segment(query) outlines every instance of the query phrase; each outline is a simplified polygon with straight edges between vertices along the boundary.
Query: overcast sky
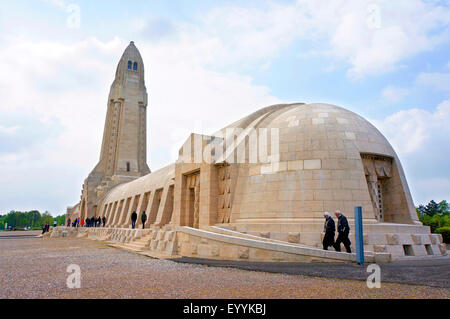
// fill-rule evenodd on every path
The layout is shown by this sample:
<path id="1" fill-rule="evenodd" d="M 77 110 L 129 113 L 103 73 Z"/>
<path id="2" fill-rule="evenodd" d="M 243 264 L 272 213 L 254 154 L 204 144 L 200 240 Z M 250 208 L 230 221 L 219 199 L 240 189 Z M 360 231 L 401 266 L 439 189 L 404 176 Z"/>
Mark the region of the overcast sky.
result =
<path id="1" fill-rule="evenodd" d="M 72 1 L 58 0 L 0 1 L 0 213 L 16 210 L 48 210 L 54 215 L 65 213 L 66 207 L 79 201 L 82 183 L 99 159 L 109 88 L 113 80 L 117 63 L 128 43 L 133 40 L 140 51 L 145 65 L 145 77 L 149 98 L 147 133 L 148 137 L 148 164 L 153 171 L 173 161 L 180 145 L 190 132 L 209 134 L 262 107 L 281 102 L 322 102 L 340 105 L 366 117 L 386 135 L 400 157 L 416 204 L 450 198 L 450 9 L 448 1 L 392 0 L 318 1 L 314 0 L 182 1 Z"/>

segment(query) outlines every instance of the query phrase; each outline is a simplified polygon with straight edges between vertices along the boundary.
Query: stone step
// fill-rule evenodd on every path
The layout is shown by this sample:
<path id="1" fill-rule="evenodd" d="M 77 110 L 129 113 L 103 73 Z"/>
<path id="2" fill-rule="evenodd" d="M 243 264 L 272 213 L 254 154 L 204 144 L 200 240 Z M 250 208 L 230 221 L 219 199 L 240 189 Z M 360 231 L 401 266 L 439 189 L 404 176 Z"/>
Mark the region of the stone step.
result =
<path id="1" fill-rule="evenodd" d="M 142 244 L 129 243 L 124 245 L 124 246 L 128 248 L 128 247 L 133 249 L 144 250 L 142 249 L 147 249 L 146 245 Z"/>

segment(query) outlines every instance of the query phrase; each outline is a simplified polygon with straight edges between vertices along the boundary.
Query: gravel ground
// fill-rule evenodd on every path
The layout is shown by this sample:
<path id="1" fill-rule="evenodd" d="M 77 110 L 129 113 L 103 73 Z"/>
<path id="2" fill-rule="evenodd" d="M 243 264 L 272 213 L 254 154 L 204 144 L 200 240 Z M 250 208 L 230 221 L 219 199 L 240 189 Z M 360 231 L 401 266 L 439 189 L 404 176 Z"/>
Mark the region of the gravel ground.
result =
<path id="1" fill-rule="evenodd" d="M 387 283 L 382 283 L 381 289 L 368 289 L 364 281 L 359 281 L 313 277 L 309 276 L 280 274 L 192 264 L 178 263 L 172 261 L 152 259 L 122 250 L 109 247 L 100 242 L 83 239 L 46 239 L 25 237 L 19 238 L 5 238 L 0 235 L 0 290 L 0 298 L 390 298 L 450 298 L 450 289 Z M 82 269 L 81 289 L 69 289 L 66 285 L 66 279 L 69 274 L 65 271 L 69 264 L 78 264 Z"/>
<path id="2" fill-rule="evenodd" d="M 362 267 L 354 263 L 350 264 L 346 263 L 299 263 L 295 262 L 285 263 L 252 262 L 244 261 L 224 261 L 182 257 L 172 260 L 183 263 L 199 264 L 217 267 L 230 267 L 244 270 L 248 270 L 296 275 L 304 275 L 340 279 L 359 280 L 366 281 L 369 274 L 367 272 L 367 263 Z M 380 264 L 381 272 L 381 281 L 385 283 L 396 283 L 429 286 L 431 287 L 450 288 L 450 255 L 445 256 L 437 256 L 429 258 L 423 258 L 419 257 L 406 260 L 396 260 L 395 262 Z"/>

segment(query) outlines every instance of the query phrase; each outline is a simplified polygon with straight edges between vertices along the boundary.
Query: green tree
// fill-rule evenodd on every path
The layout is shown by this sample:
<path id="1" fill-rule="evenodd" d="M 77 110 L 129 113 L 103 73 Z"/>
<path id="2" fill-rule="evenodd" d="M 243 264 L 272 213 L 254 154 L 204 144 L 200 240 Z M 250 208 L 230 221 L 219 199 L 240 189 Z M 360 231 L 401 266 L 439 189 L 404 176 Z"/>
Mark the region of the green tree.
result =
<path id="1" fill-rule="evenodd" d="M 440 212 L 439 205 L 433 200 L 431 200 L 425 207 L 425 214 L 427 214 L 429 216 L 433 216 L 436 214 L 440 214 Z"/>
<path id="2" fill-rule="evenodd" d="M 442 200 L 442 201 L 438 203 L 438 208 L 441 215 L 446 215 L 450 214 L 450 206 L 446 200 Z"/>
<path id="3" fill-rule="evenodd" d="M 41 219 L 41 225 L 50 224 L 48 225 L 53 225 L 53 217 L 47 210 L 46 212 L 42 214 Z"/>

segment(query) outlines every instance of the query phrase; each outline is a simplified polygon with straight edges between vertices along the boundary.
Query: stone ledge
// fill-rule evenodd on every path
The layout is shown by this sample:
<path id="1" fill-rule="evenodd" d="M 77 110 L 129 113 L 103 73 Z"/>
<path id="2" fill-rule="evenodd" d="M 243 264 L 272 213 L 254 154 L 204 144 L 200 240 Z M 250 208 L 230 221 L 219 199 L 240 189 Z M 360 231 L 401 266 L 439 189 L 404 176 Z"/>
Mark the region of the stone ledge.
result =
<path id="1" fill-rule="evenodd" d="M 356 255 L 353 253 L 351 254 L 340 252 L 327 251 L 314 248 L 301 247 L 297 245 L 268 242 L 252 239 L 237 237 L 214 233 L 207 231 L 184 226 L 179 226 L 175 229 L 180 232 L 195 236 L 229 244 L 266 250 L 277 252 L 314 257 L 333 260 L 352 262 L 356 262 Z M 374 253 L 365 255 L 366 262 L 388 262 L 392 259 L 389 253 L 382 253 L 372 254 Z"/>

